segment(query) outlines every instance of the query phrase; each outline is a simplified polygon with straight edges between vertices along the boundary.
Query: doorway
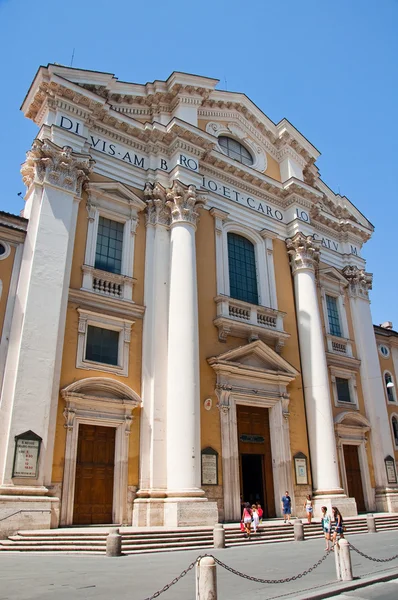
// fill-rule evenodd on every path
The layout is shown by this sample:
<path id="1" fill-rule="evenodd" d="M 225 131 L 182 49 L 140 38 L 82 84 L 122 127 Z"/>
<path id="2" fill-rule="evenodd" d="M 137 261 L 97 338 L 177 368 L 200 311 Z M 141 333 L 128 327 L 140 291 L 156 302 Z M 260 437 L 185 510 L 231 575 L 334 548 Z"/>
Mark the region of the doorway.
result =
<path id="1" fill-rule="evenodd" d="M 366 512 L 364 497 L 362 479 L 359 459 L 358 450 L 358 446 L 354 445 L 344 444 L 343 446 L 347 485 L 347 493 L 349 497 L 355 498 L 358 512 Z"/>
<path id="2" fill-rule="evenodd" d="M 73 524 L 79 525 L 100 524 L 112 524 L 114 475 L 115 440 L 116 428 L 84 424 L 80 424 L 78 436 L 76 472 L 73 519 Z"/>
<path id="3" fill-rule="evenodd" d="M 275 517 L 274 485 L 273 478 L 271 446 L 268 408 L 238 405 L 237 410 L 239 449 L 240 483 L 241 496 L 243 501 L 253 503 L 261 502 L 264 518 Z"/>

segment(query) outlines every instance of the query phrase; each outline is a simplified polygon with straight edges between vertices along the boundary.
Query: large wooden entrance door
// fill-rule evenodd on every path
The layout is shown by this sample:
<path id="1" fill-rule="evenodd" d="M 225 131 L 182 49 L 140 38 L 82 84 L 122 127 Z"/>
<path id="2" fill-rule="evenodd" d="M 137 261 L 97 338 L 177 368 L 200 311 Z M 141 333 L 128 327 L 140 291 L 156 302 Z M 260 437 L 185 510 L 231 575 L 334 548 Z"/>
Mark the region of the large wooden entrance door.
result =
<path id="1" fill-rule="evenodd" d="M 249 503 L 261 502 L 265 518 L 275 516 L 275 506 L 271 448 L 269 424 L 269 409 L 241 405 L 237 405 L 238 434 L 240 465 L 240 484 L 242 500 Z"/>
<path id="2" fill-rule="evenodd" d="M 364 498 L 362 480 L 357 445 L 343 445 L 344 457 L 348 491 L 347 489 L 348 496 L 355 498 L 357 505 L 358 512 L 365 512 L 366 508 Z"/>
<path id="3" fill-rule="evenodd" d="M 113 492 L 114 472 L 115 438 L 116 428 L 108 427 L 80 424 L 79 429 L 75 488 L 73 523 L 81 525 L 86 524 L 112 524 Z"/>

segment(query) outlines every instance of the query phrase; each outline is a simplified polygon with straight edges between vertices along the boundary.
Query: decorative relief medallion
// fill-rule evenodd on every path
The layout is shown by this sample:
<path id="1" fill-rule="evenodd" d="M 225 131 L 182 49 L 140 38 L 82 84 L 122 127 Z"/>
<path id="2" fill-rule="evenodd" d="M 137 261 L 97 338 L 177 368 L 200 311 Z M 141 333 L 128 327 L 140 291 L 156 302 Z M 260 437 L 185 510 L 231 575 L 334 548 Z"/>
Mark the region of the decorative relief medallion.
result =
<path id="1" fill-rule="evenodd" d="M 314 240 L 312 236 L 305 236 L 303 233 L 299 232 L 292 238 L 288 238 L 286 241 L 287 250 L 290 257 L 290 262 L 293 275 L 299 270 L 308 269 L 315 271 L 316 266 L 319 264 L 320 252 L 320 246 L 319 242 Z"/>
<path id="2" fill-rule="evenodd" d="M 60 147 L 49 140 L 42 140 L 36 139 L 33 143 L 32 148 L 27 154 L 26 160 L 22 167 L 21 172 L 24 183 L 28 188 L 34 183 L 43 184 L 47 183 L 56 186 L 81 197 L 82 188 L 94 166 L 94 162 L 88 154 L 82 154 L 74 152 L 72 148 L 68 146 Z"/>

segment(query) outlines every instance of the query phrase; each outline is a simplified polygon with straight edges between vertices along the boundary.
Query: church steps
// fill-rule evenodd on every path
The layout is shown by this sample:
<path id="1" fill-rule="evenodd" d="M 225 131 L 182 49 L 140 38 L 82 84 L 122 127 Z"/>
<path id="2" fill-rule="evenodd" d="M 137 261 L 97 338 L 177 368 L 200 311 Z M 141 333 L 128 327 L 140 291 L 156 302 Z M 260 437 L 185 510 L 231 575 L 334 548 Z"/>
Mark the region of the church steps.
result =
<path id="1" fill-rule="evenodd" d="M 85 528 L 26 531 L 21 531 L 5 540 L 0 540 L 0 552 L 26 552 L 68 554 L 72 553 L 83 554 L 105 554 L 106 540 L 109 527 L 99 528 Z M 123 554 L 133 554 L 159 552 L 188 549 L 207 550 L 211 549 L 213 545 L 213 533 L 211 527 L 182 528 L 177 530 L 167 530 L 159 528 L 141 530 L 121 527 Z M 239 528 L 239 524 L 225 524 L 226 547 L 249 545 L 290 542 L 294 540 L 294 529 L 292 525 L 270 521 L 260 525 L 257 533 L 252 535 L 250 540 L 245 539 Z M 367 532 L 366 517 L 357 517 L 346 521 L 347 535 Z M 398 528 L 398 515 L 389 515 L 384 517 L 376 517 L 376 524 L 378 531 L 386 531 Z M 324 536 L 318 521 L 310 525 L 304 523 L 305 539 L 318 539 Z"/>

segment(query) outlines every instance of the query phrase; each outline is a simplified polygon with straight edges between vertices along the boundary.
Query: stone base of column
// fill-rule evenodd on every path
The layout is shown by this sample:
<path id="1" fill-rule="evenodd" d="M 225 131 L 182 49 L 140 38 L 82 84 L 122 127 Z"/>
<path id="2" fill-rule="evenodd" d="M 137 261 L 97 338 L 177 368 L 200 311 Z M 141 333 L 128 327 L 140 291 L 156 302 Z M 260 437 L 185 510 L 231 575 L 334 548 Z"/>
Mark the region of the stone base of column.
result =
<path id="1" fill-rule="evenodd" d="M 59 512 L 60 502 L 58 498 L 54 497 L 34 495 L 17 495 L 13 494 L 0 495 L 0 538 L 6 538 L 7 536 L 15 534 L 18 530 L 32 530 L 57 528 L 59 523 Z"/>
<path id="2" fill-rule="evenodd" d="M 398 513 L 398 489 L 388 488 L 380 489 L 380 488 L 376 490 L 375 498 L 376 504 L 376 512 L 385 512 Z"/>
<path id="3" fill-rule="evenodd" d="M 328 509 L 328 513 L 332 516 L 331 506 L 336 506 L 344 517 L 358 516 L 357 505 L 355 499 L 350 497 L 343 493 L 330 493 L 326 491 L 324 492 L 318 492 L 313 496 L 314 518 L 321 518 L 322 514 L 321 507 L 325 505 Z"/>
<path id="4" fill-rule="evenodd" d="M 171 528 L 179 527 L 202 526 L 212 526 L 219 521 L 217 503 L 208 501 L 206 498 L 190 497 L 180 497 L 156 498 L 153 497 L 149 498 L 136 498 L 133 505 L 133 514 L 132 525 L 137 527 L 160 526 Z"/>

